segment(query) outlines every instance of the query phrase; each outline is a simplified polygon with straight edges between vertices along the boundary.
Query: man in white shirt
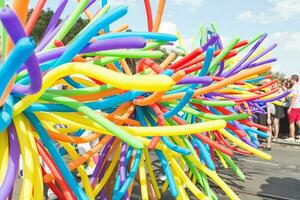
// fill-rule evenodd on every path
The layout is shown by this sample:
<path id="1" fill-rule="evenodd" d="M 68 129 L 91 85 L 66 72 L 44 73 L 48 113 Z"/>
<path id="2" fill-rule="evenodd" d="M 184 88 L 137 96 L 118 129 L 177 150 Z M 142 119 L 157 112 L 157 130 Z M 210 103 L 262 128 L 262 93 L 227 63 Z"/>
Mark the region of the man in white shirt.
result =
<path id="1" fill-rule="evenodd" d="M 290 138 L 287 138 L 286 141 L 290 141 L 294 142 L 295 140 L 295 121 L 299 129 L 300 127 L 300 91 L 299 76 L 297 75 L 292 75 L 291 78 L 291 84 L 293 85 L 291 93 L 292 95 L 292 99 L 291 104 L 288 110 L 289 118 L 290 134 Z"/>

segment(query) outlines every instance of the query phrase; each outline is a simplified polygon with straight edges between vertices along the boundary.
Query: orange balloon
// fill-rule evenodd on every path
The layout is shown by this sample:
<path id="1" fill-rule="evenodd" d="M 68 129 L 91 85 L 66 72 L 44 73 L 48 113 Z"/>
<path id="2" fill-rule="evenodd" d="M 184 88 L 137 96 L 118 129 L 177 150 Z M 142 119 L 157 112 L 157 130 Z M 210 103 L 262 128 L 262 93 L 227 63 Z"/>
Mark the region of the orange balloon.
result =
<path id="1" fill-rule="evenodd" d="M 221 81 L 214 84 L 208 85 L 210 86 L 205 87 L 195 90 L 194 96 L 202 95 L 211 92 L 218 90 L 228 85 L 244 79 L 250 76 L 263 73 L 264 72 L 268 71 L 272 68 L 271 67 L 270 65 L 264 65 L 262 66 L 261 66 L 245 70 L 242 71 L 228 78 L 221 80 Z M 161 101 L 167 101 L 174 100 L 182 98 L 186 94 L 183 92 L 181 92 L 179 93 L 162 96 Z"/>

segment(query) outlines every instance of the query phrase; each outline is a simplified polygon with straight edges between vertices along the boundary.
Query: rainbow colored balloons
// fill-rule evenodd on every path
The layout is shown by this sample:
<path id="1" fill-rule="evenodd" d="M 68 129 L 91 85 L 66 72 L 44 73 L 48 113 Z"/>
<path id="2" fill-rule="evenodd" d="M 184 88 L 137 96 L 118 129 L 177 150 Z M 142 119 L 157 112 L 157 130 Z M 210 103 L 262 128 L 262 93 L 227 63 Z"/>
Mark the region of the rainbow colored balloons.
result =
<path id="1" fill-rule="evenodd" d="M 123 6 L 112 8 L 103 0 L 101 8 L 91 0 L 82 0 L 76 4 L 76 8 L 66 19 L 58 23 L 60 17 L 66 6 L 67 0 L 60 1 L 40 43 L 36 44 L 29 36 L 47 0 L 40 0 L 26 22 L 28 1 L 13 0 L 12 8 L 4 7 L 4 0 L 0 4 L 0 19 L 3 26 L 1 31 L 2 59 L 0 70 L 0 158 L 0 199 L 4 200 L 11 197 L 19 170 L 23 171 L 20 199 L 44 199 L 45 183 L 59 199 L 94 199 L 99 196 L 103 199 L 130 199 L 134 182 L 140 185 L 142 199 L 161 199 L 161 192 L 169 192 L 175 199 L 189 199 L 186 189 L 199 199 L 218 199 L 209 184 L 209 180 L 219 186 L 229 198 L 235 200 L 240 199 L 221 178 L 216 171 L 216 163 L 221 163 L 224 168 L 231 168 L 241 180 L 245 180 L 245 176 L 232 159 L 233 154 L 253 155 L 269 160 L 271 156 L 259 150 L 259 143 L 257 137 L 268 138 L 267 127 L 252 122 L 254 113 L 263 113 L 267 102 L 275 102 L 287 94 L 278 95 L 276 89 L 269 89 L 277 80 L 258 86 L 254 84 L 268 77 L 261 75 L 271 69 L 270 64 L 277 59 L 265 57 L 277 44 L 266 48 L 261 44 L 267 35 L 262 33 L 249 41 L 236 38 L 224 46 L 214 24 L 209 28 L 201 27 L 190 52 L 184 49 L 177 36 L 158 32 L 165 4 L 165 0 L 160 0 L 155 18 L 152 14 L 150 0 L 144 0 L 146 11 L 148 30 L 144 32 L 127 31 L 128 25 L 124 25 L 114 30 L 109 29 L 111 24 L 126 15 L 128 8 Z M 69 33 L 75 22 L 82 14 L 86 14 L 90 22 L 68 45 L 61 42 Z M 158 160 L 166 178 L 163 185 L 159 188 L 152 164 L 153 159 Z M 93 16 L 89 11 L 90 6 L 99 7 L 99 11 Z M 167 53 L 162 51 L 165 46 L 174 49 Z"/>

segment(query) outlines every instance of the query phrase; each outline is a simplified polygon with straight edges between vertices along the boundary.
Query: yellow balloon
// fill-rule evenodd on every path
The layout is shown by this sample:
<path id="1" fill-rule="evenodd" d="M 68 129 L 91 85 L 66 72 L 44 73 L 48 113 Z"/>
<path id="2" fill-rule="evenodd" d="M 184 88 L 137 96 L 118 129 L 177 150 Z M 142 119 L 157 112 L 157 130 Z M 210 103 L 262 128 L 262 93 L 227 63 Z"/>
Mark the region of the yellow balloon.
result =
<path id="1" fill-rule="evenodd" d="M 133 135 L 138 136 L 170 136 L 192 134 L 199 133 L 209 131 L 217 130 L 226 127 L 226 120 L 212 120 L 208 121 L 199 123 L 185 125 L 167 126 L 146 127 L 134 126 L 119 126 L 124 129 Z M 45 113 L 39 112 L 41 113 L 36 113 L 39 119 L 47 121 L 53 121 L 51 122 L 61 123 L 75 127 L 82 128 L 105 134 L 112 135 L 111 133 L 86 117 L 80 115 L 72 113 L 64 113 L 63 117 L 52 113 Z"/>
<path id="2" fill-rule="evenodd" d="M 43 78 L 43 82 L 41 90 L 35 94 L 26 96 L 15 105 L 14 108 L 13 117 L 19 114 L 35 101 L 44 93 L 46 89 L 53 85 L 55 82 L 63 77 L 73 74 L 82 74 L 89 77 L 96 79 L 113 86 L 114 87 L 126 90 L 136 90 L 152 92 L 155 91 L 165 91 L 170 89 L 175 83 L 171 77 L 164 75 L 137 75 L 131 76 L 121 73 L 116 72 L 103 67 L 88 63 L 80 63 L 74 62 L 72 63 L 68 63 L 60 66 L 46 74 Z"/>
<path id="3" fill-rule="evenodd" d="M 0 185 L 1 185 L 4 178 L 5 177 L 8 165 L 9 155 L 8 135 L 7 129 L 5 129 L 4 132 L 0 133 L 0 154 L 2 161 L 1 160 L 0 171 Z"/>
<path id="4" fill-rule="evenodd" d="M 81 165 L 77 168 L 83 184 L 84 189 L 88 196 L 91 200 L 95 199 L 92 188 L 90 184 L 88 176 L 83 166 Z M 75 160 L 80 157 L 79 156 L 75 150 L 73 146 L 67 143 L 61 142 L 61 144 L 66 150 L 71 157 L 73 159 L 71 160 Z"/>
<path id="5" fill-rule="evenodd" d="M 146 175 L 144 159 L 144 151 L 143 153 L 140 161 L 139 170 L 139 175 L 141 191 L 142 200 L 148 200 L 147 181 L 146 176 Z"/>
<path id="6" fill-rule="evenodd" d="M 24 121 L 24 117 L 20 116 L 18 116 L 14 118 L 14 122 L 20 145 L 20 148 L 23 162 L 23 166 L 24 178 L 22 182 L 20 195 L 20 199 L 31 199 L 33 194 L 33 190 L 34 176 L 35 166 L 33 160 L 33 156 L 32 151 L 33 151 L 29 143 L 28 134 L 28 132 L 29 128 L 25 125 Z"/>
<path id="7" fill-rule="evenodd" d="M 235 144 L 254 154 L 262 158 L 267 160 L 271 160 L 271 156 L 270 155 L 263 152 L 259 150 L 248 145 L 239 139 L 235 137 L 226 130 L 224 129 L 220 129 L 219 132 Z"/>

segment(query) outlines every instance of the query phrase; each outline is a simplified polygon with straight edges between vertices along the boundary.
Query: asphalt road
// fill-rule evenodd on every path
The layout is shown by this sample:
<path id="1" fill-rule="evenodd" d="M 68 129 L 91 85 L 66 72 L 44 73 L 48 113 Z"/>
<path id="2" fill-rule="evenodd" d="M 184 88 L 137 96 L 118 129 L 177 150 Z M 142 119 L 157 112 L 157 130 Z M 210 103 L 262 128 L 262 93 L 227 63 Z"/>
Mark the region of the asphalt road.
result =
<path id="1" fill-rule="evenodd" d="M 290 146 L 277 144 L 273 146 L 271 153 L 272 157 L 272 161 L 267 161 L 254 157 L 247 157 L 239 156 L 235 157 L 237 164 L 246 176 L 246 181 L 244 182 L 240 181 L 230 169 L 222 169 L 218 168 L 219 173 L 221 176 L 239 196 L 241 199 L 250 200 L 267 200 L 271 199 L 288 200 L 300 200 L 300 146 Z M 151 156 L 153 161 L 152 164 L 158 180 L 162 175 L 162 171 L 158 160 L 155 160 L 155 156 Z M 136 183 L 132 194 L 131 199 L 136 200 L 141 199 L 139 186 Z M 227 199 L 220 189 L 216 187 L 213 188 L 220 200 Z M 14 192 L 13 199 L 18 199 L 19 194 L 20 178 Z M 170 194 L 167 192 L 163 194 L 163 200 L 173 199 Z M 191 193 L 190 198 L 195 199 Z M 157 181 L 161 186 L 162 182 Z"/>
<path id="2" fill-rule="evenodd" d="M 273 156 L 271 161 L 266 161 L 256 157 L 252 157 L 236 156 L 235 159 L 237 164 L 246 177 L 246 182 L 240 181 L 231 169 L 223 169 L 217 168 L 220 175 L 226 182 L 238 195 L 242 200 L 270 200 L 274 199 L 285 200 L 300 200 L 300 147 L 298 146 L 283 145 L 279 144 L 274 144 L 271 152 L 269 153 Z M 228 199 L 218 187 L 213 188 L 220 200 Z M 132 195 L 132 199 L 141 199 L 138 186 L 135 186 L 135 195 Z M 162 199 L 166 200 L 169 199 L 173 199 L 169 193 L 165 193 Z M 161 172 L 158 168 L 155 173 L 158 177 Z M 196 199 L 191 194 L 190 199 Z M 154 161 L 156 166 L 158 163 Z"/>
<path id="3" fill-rule="evenodd" d="M 300 150 L 299 146 L 294 146 L 280 145 L 276 144 L 278 145 L 274 145 L 272 151 L 269 153 L 273 156 L 271 161 L 265 161 L 258 158 L 252 157 L 248 158 L 244 157 L 239 157 L 238 159 L 240 167 L 247 177 L 246 182 L 242 182 L 238 181 L 238 184 L 233 187 L 236 191 L 241 191 L 239 196 L 243 199 L 295 199 L 300 200 Z"/>
<path id="4" fill-rule="evenodd" d="M 246 181 L 244 182 L 237 180 L 230 184 L 234 190 L 238 193 L 241 199 L 249 199 L 253 200 L 268 199 L 291 199 L 300 200 L 300 146 L 291 146 L 275 144 L 270 153 L 272 156 L 272 161 L 267 161 L 254 157 L 238 157 L 238 162 L 240 167 L 246 176 Z M 229 171 L 224 177 L 232 177 Z"/>

